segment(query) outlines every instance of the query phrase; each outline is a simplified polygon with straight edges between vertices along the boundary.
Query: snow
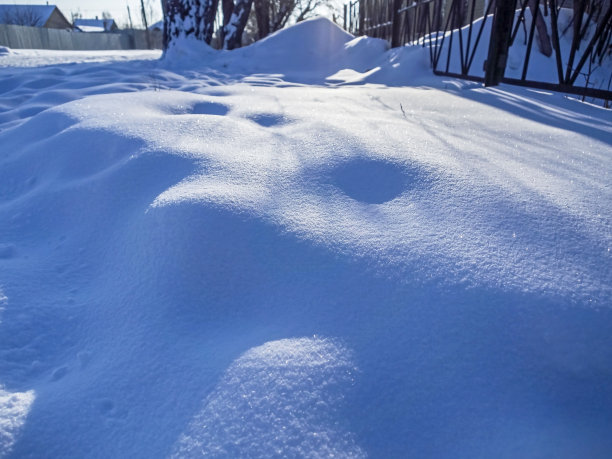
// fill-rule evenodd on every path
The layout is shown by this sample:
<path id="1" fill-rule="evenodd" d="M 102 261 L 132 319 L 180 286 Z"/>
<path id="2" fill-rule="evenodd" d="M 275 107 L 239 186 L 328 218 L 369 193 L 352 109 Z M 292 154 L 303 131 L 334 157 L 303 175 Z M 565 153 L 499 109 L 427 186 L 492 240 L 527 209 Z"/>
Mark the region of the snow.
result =
<path id="1" fill-rule="evenodd" d="M 204 408 L 191 421 L 188 435 L 182 435 L 172 455 L 176 458 L 210 456 L 241 457 L 265 457 L 271 454 L 287 457 L 365 457 L 364 452 L 356 445 L 353 436 L 339 429 L 338 406 L 343 400 L 343 391 L 350 390 L 353 368 L 347 351 L 342 346 L 321 338 L 303 338 L 273 341 L 249 350 L 235 361 L 225 373 L 220 382 L 207 398 Z"/>
<path id="2" fill-rule="evenodd" d="M 277 75 L 286 82 L 307 83 L 322 83 L 325 77 L 331 76 L 338 71 L 348 69 L 363 72 L 370 69 L 373 63 L 381 59 L 388 48 L 387 41 L 364 37 L 356 38 L 336 26 L 330 27 L 328 23 L 321 20 L 302 21 L 293 27 L 293 33 L 275 33 L 247 47 L 231 51 L 216 51 L 202 43 L 195 43 L 190 39 L 183 38 L 175 42 L 166 57 L 166 64 L 172 69 L 183 69 L 193 67 L 202 68 L 201 56 L 206 56 L 205 65 L 231 75 Z M 304 46 L 304 37 L 308 37 L 309 46 Z M 302 52 L 296 53 L 297 48 Z"/>
<path id="3" fill-rule="evenodd" d="M 67 51 L 24 49 L 12 49 L 0 46 L 0 68 L 6 68 L 5 73 L 20 76 L 24 68 L 35 67 L 37 72 L 41 71 L 40 67 L 44 67 L 61 64 L 70 65 L 101 62 L 105 68 L 110 62 L 127 61 L 131 63 L 127 68 L 132 68 L 133 60 L 158 60 L 162 52 L 145 50 L 127 50 L 120 52 L 112 50 L 97 51 L 93 50 L 83 51 Z M 44 69 L 41 76 L 72 74 L 71 70 L 76 70 L 69 66 L 64 68 Z M 118 68 L 111 68 L 109 72 L 116 72 Z M 73 73 L 81 73 L 86 69 L 82 69 Z M 82 94 L 75 94 L 75 97 L 82 97 Z"/>
<path id="4" fill-rule="evenodd" d="M 105 27 L 103 26 L 82 25 L 78 25 L 78 29 L 83 32 L 99 32 L 101 33 L 106 31 Z"/>
<path id="5" fill-rule="evenodd" d="M 113 19 L 83 19 L 79 18 L 74 20 L 74 26 L 84 32 L 104 32 L 111 31 L 114 25 L 116 29 L 116 26 Z"/>
<path id="6" fill-rule="evenodd" d="M 482 18 L 475 20 L 472 27 L 466 26 L 461 29 L 463 43 L 470 43 L 474 55 L 472 64 L 470 68 L 470 75 L 484 77 L 484 67 L 482 63 L 487 59 L 489 36 L 494 15 L 489 15 L 486 19 Z M 532 22 L 531 10 L 527 8 L 524 13 L 524 23 L 519 29 L 514 41 L 509 50 L 508 61 L 504 76 L 508 78 L 521 79 L 528 47 L 527 45 Z M 548 57 L 538 51 L 536 33 L 533 40 L 533 44 L 526 75 L 527 80 L 559 84 L 555 52 Z M 608 58 L 599 63 L 593 63 L 590 72 L 588 61 L 584 66 L 576 80 L 576 86 L 586 86 L 599 89 L 609 90 L 612 83 L 612 60 Z M 572 8 L 560 8 L 558 16 L 559 42 L 563 73 L 565 74 L 570 54 L 572 38 Z M 446 71 L 446 56 L 451 44 L 449 32 L 445 37 L 440 33 L 436 37 L 432 36 L 433 41 L 439 43 L 442 49 L 438 70 Z M 449 63 L 448 71 L 461 74 L 461 59 L 458 51 L 460 44 L 458 37 L 454 37 L 453 50 Z M 597 27 L 596 23 L 590 22 L 584 41 L 585 45 L 581 46 L 575 56 L 574 69 L 580 60 Z M 552 31 L 550 15 L 543 16 L 548 31 Z M 484 32 L 476 46 L 476 40 L 481 27 Z M 586 13 L 582 24 L 588 24 L 590 19 Z M 517 9 L 516 18 L 520 14 Z"/>
<path id="7" fill-rule="evenodd" d="M 34 400 L 34 395 L 32 390 L 24 393 L 9 393 L 0 387 L 0 451 L 5 453 L 10 451 L 15 441 L 15 436 L 24 423 L 30 407 Z"/>
<path id="8" fill-rule="evenodd" d="M 381 40 L 351 37 L 328 21 L 319 19 L 299 24 L 248 47 L 227 53 L 185 40 L 162 58 L 154 51 L 67 52 L 11 50 L 0 54 L 0 310 L 0 452 L 6 457 L 330 457 L 608 457 L 612 451 L 609 429 L 612 416 L 612 272 L 611 111 L 558 94 L 506 86 L 486 88 L 471 82 L 435 77 L 427 66 L 428 50 L 411 46 L 389 51 Z"/>

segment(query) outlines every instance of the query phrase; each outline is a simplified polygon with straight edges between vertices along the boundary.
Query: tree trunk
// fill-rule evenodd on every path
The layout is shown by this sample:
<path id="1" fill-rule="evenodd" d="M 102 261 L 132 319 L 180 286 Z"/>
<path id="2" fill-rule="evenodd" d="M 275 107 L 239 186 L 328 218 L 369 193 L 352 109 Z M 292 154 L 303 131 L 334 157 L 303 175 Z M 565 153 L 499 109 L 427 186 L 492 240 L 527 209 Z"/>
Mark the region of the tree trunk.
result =
<path id="1" fill-rule="evenodd" d="M 234 6 L 233 12 L 229 22 L 224 28 L 224 48 L 229 50 L 237 48 L 241 46 L 242 38 L 242 34 L 247 22 L 253 0 L 237 0 Z"/>
<path id="2" fill-rule="evenodd" d="M 186 37 L 191 36 L 210 44 L 214 29 L 214 20 L 218 5 L 218 0 L 163 0 L 162 5 L 164 16 L 164 49 L 167 49 L 171 42 L 182 36 Z"/>
<path id="3" fill-rule="evenodd" d="M 219 28 L 218 33 L 220 46 L 222 46 L 224 42 L 225 34 L 225 28 L 229 23 L 232 14 L 234 9 L 234 4 L 233 0 L 222 0 L 222 9 L 223 17 L 221 26 Z"/>
<path id="4" fill-rule="evenodd" d="M 234 9 L 234 5 L 233 0 L 222 0 L 223 26 L 226 26 L 229 22 Z"/>
<path id="5" fill-rule="evenodd" d="M 539 49 L 541 53 L 548 57 L 552 56 L 552 47 L 546 24 L 543 18 L 542 12 L 539 9 L 539 5 L 536 10 L 536 0 L 529 0 L 529 6 L 532 16 L 532 18 L 536 18 L 536 24 L 538 49 Z"/>
<path id="6" fill-rule="evenodd" d="M 259 39 L 265 38 L 270 32 L 270 0 L 254 0 L 254 4 L 256 20 L 257 24 L 258 38 Z"/>
<path id="7" fill-rule="evenodd" d="M 214 31 L 214 25 L 215 17 L 217 12 L 219 0 L 201 0 L 200 11 L 200 15 L 197 15 L 201 18 L 200 27 L 199 27 L 201 35 L 198 39 L 203 39 L 207 44 L 211 43 Z"/>

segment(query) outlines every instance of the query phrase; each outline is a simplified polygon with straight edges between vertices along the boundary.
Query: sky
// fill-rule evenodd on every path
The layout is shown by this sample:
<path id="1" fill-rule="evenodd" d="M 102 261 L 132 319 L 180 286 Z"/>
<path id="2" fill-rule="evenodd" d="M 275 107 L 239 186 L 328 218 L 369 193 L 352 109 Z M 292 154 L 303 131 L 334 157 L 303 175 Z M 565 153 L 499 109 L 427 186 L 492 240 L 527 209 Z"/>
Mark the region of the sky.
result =
<path id="1" fill-rule="evenodd" d="M 111 16 L 117 23 L 120 28 L 129 27 L 128 5 L 130 9 L 133 27 L 138 28 L 143 27 L 141 11 L 141 0 L 105 0 L 97 1 L 75 0 L 29 0 L 0 0 L 0 4 L 23 4 L 38 5 L 47 3 L 52 5 L 56 5 L 70 22 L 72 19 L 72 13 L 80 13 L 83 18 L 89 18 L 102 17 L 102 12 L 109 12 Z M 162 19 L 161 0 L 143 0 L 147 14 L 147 20 L 150 25 Z M 336 0 L 333 3 L 338 11 L 341 11 L 342 0 Z M 330 13 L 322 8 L 319 14 L 330 17 Z"/>
<path id="2" fill-rule="evenodd" d="M 48 3 L 56 5 L 69 21 L 72 13 L 80 12 L 83 18 L 93 18 L 97 16 L 101 17 L 103 12 L 109 12 L 120 27 L 129 24 L 127 7 L 129 6 L 134 27 L 142 27 L 141 5 L 140 0 L 105 0 L 97 1 L 75 0 L 50 0 L 49 2 L 42 0 L 0 0 L 0 4 L 27 4 L 36 5 Z M 147 20 L 149 25 L 162 19 L 161 4 L 161 0 L 143 0 L 147 11 Z"/>

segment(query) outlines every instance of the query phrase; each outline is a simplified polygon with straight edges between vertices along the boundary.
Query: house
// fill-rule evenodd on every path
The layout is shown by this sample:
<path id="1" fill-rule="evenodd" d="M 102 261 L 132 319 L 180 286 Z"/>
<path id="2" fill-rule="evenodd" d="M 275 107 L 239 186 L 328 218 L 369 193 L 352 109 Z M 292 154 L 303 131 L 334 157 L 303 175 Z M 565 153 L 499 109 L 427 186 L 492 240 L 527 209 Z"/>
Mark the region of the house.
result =
<path id="1" fill-rule="evenodd" d="M 84 32 L 115 32 L 119 30 L 119 28 L 114 20 L 110 18 L 106 19 L 99 19 L 96 15 L 96 19 L 74 19 L 74 27 Z"/>
<path id="2" fill-rule="evenodd" d="M 55 5 L 26 5 L 2 4 L 0 7 L 0 24 L 15 25 L 46 28 L 61 29 L 73 29 L 72 25 Z"/>
<path id="3" fill-rule="evenodd" d="M 150 26 L 149 25 L 149 30 L 163 32 L 164 21 L 162 20 L 161 20 L 157 22 Z"/>

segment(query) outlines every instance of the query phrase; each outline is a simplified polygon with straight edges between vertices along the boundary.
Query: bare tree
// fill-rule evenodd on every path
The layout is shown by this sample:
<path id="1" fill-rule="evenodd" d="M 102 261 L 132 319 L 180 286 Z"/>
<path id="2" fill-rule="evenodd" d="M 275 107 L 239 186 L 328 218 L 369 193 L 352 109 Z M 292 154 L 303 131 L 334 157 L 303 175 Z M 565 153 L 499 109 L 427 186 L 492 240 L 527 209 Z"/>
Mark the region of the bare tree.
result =
<path id="1" fill-rule="evenodd" d="M 38 26 L 42 26 L 41 22 L 42 20 L 41 16 L 35 12 L 35 10 L 29 7 L 25 6 L 26 7 L 18 7 L 6 10 L 3 14 L 2 22 L 6 24 L 26 26 L 30 26 L 33 27 Z"/>
<path id="2" fill-rule="evenodd" d="M 256 26 L 250 25 L 249 30 L 257 30 L 256 37 L 261 38 L 286 26 L 290 20 L 298 22 L 314 15 L 317 8 L 331 5 L 330 0 L 222 0 L 223 21 L 217 36 L 223 48 L 230 50 L 241 46 L 243 33 L 250 17 L 256 22 Z M 219 0 L 162 0 L 162 6 L 164 14 L 164 50 L 168 47 L 173 40 L 180 36 L 191 36 L 210 44 L 213 38 L 214 26 Z M 250 14 L 254 3 L 254 15 Z"/>
<path id="3" fill-rule="evenodd" d="M 311 17 L 315 15 L 317 10 L 321 7 L 331 7 L 333 2 L 328 0 L 297 0 L 295 9 L 296 17 L 295 22 L 300 22 Z"/>
<path id="4" fill-rule="evenodd" d="M 257 30 L 257 38 L 261 39 L 274 32 L 283 28 L 290 22 L 299 22 L 313 16 L 320 7 L 330 7 L 332 3 L 328 0 L 254 0 L 255 17 L 256 27 L 250 27 Z"/>
<path id="5" fill-rule="evenodd" d="M 77 19 L 82 19 L 82 14 L 80 11 L 80 9 L 77 9 L 77 11 L 71 11 L 71 23 L 74 24 L 74 21 Z M 129 8 L 128 6 L 128 10 L 129 12 Z"/>

